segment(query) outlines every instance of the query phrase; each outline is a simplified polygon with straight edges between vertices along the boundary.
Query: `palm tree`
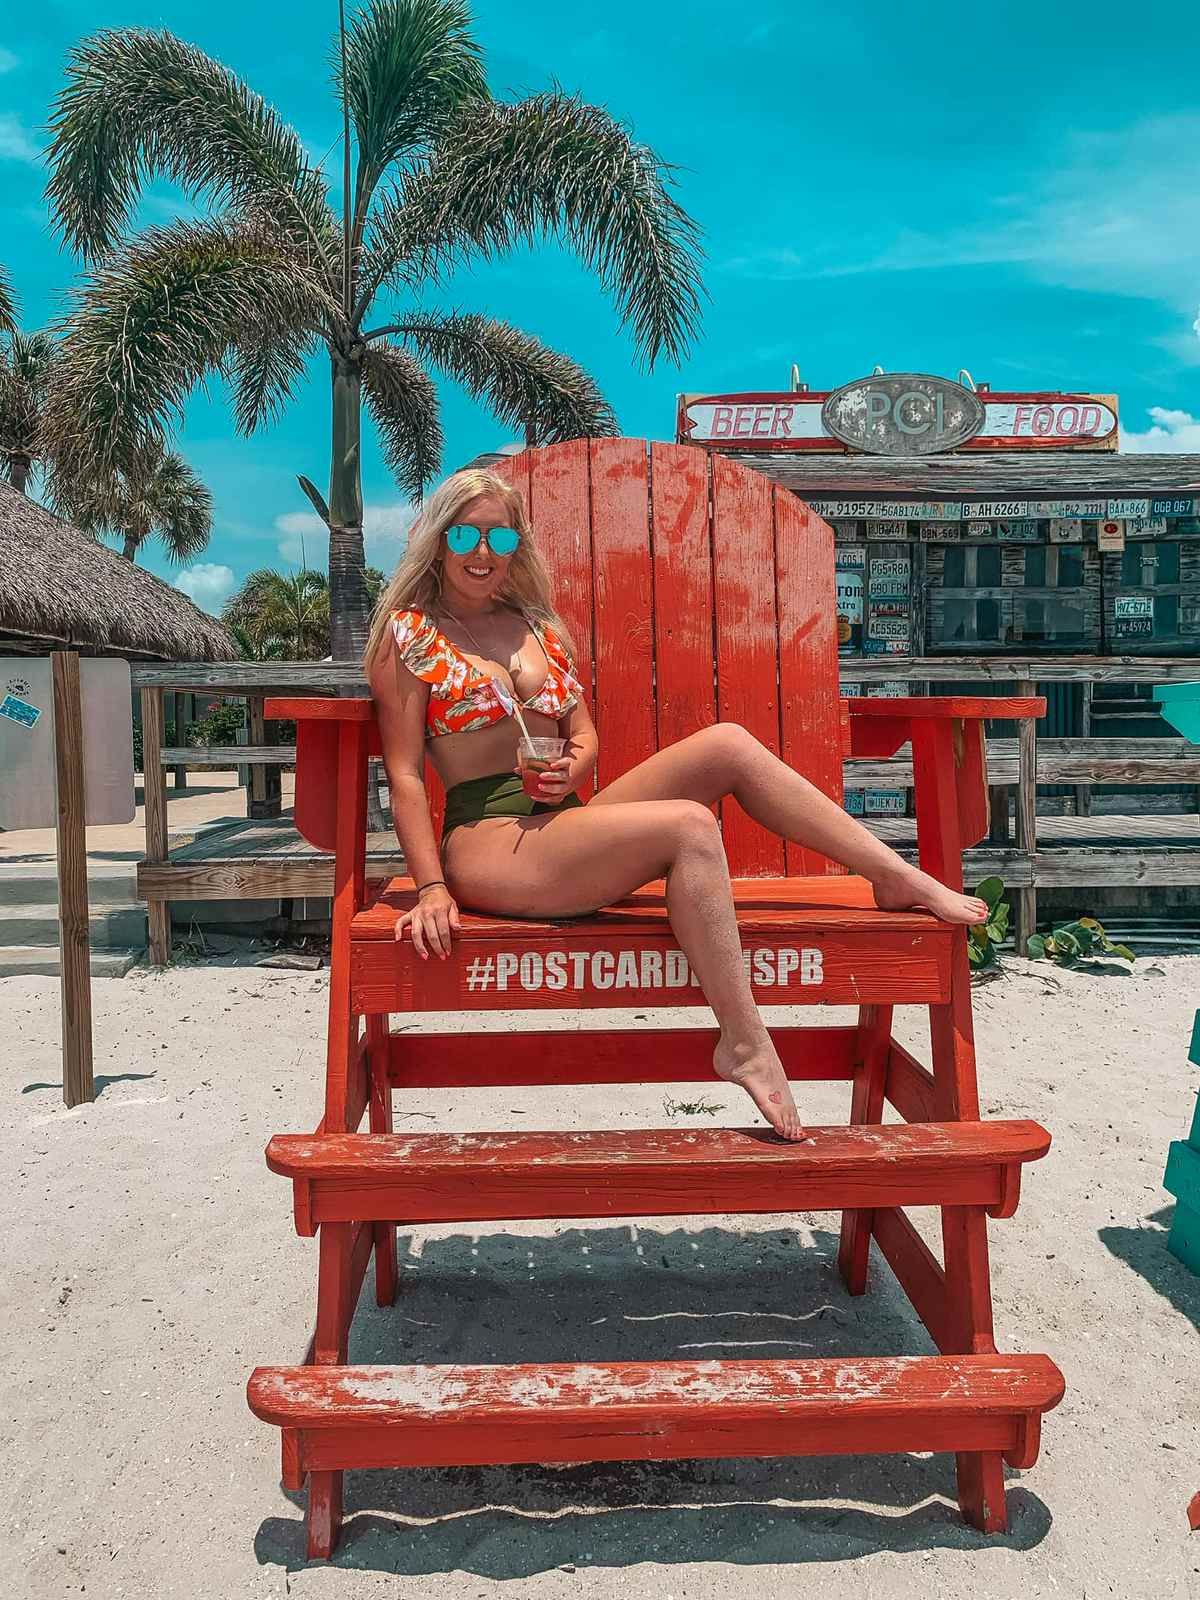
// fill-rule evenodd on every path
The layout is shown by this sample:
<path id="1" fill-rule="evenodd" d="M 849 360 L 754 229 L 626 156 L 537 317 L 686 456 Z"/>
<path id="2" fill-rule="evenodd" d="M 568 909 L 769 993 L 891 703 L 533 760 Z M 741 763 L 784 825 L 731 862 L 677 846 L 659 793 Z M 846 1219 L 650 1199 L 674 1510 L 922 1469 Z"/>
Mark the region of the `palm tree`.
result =
<path id="1" fill-rule="evenodd" d="M 0 264 L 0 333 L 12 335 L 17 330 L 17 311 L 16 300 L 9 275 L 5 268 Z"/>
<path id="2" fill-rule="evenodd" d="M 238 591 L 225 603 L 221 619 L 232 628 L 240 628 L 255 651 L 263 651 L 275 642 L 284 647 L 290 659 L 319 659 L 327 653 L 329 634 L 329 591 L 325 575 L 311 569 L 304 568 L 287 575 L 271 569 L 260 569 L 249 574 Z"/>
<path id="3" fill-rule="evenodd" d="M 698 229 L 671 195 L 672 172 L 603 110 L 555 89 L 512 104 L 492 99 L 464 0 L 374 0 L 344 28 L 335 79 L 343 116 L 341 216 L 295 132 L 232 72 L 169 33 L 126 29 L 98 33 L 73 49 L 54 112 L 48 193 L 59 229 L 95 268 L 78 297 L 65 342 L 68 377 L 57 432 L 86 477 L 103 477 L 133 443 L 162 434 L 199 380 L 216 372 L 230 379 L 237 425 L 246 435 L 285 407 L 314 352 L 325 350 L 333 386 L 329 499 L 303 478 L 302 486 L 330 530 L 329 568 L 334 654 L 347 659 L 363 648 L 368 616 L 362 528 L 361 409 L 364 398 L 399 486 L 415 498 L 441 467 L 442 435 L 431 367 L 456 381 L 534 443 L 616 431 L 615 417 L 592 378 L 570 359 L 503 321 L 479 313 L 422 308 L 419 298 L 472 258 L 492 258 L 548 234 L 573 248 L 613 297 L 644 364 L 682 356 L 699 320 Z M 212 216 L 128 235 L 130 215 L 145 183 L 161 173 L 212 206 Z"/>
<path id="4" fill-rule="evenodd" d="M 212 494 L 182 457 L 151 440 L 130 453 L 123 469 L 95 484 L 81 486 L 59 472 L 51 482 L 55 509 L 79 527 L 96 536 L 107 534 L 121 538 L 123 556 L 133 563 L 143 545 L 153 536 L 162 543 L 170 560 L 178 564 L 195 558 L 207 548 L 212 526 Z"/>
<path id="5" fill-rule="evenodd" d="M 0 325 L 7 335 L 0 347 L 0 469 L 15 489 L 24 495 L 34 465 L 45 465 L 45 417 L 57 355 L 57 343 L 47 332 L 21 333 L 0 302 Z"/>

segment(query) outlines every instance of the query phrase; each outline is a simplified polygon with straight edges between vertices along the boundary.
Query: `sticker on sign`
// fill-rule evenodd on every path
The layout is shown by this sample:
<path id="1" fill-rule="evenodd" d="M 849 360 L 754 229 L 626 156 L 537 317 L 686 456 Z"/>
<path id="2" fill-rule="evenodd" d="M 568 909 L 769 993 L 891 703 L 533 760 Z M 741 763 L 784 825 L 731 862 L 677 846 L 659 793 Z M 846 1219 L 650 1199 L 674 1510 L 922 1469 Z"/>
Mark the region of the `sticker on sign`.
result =
<path id="1" fill-rule="evenodd" d="M 25 701 L 10 693 L 6 695 L 0 703 L 0 715 L 27 728 L 33 728 L 42 714 L 40 708 Z"/>

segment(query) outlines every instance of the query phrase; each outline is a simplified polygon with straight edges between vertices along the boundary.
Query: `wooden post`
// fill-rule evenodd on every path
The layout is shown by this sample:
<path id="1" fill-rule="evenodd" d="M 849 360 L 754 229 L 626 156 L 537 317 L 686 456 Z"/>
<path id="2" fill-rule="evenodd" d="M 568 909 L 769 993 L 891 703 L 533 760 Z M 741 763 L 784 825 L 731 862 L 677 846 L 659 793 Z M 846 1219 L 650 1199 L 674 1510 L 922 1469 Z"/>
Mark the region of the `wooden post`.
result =
<path id="1" fill-rule="evenodd" d="M 161 759 L 163 744 L 163 691 L 158 688 L 142 689 L 143 770 L 146 841 L 146 858 L 148 862 L 162 863 L 168 860 L 168 822 L 165 774 Z M 149 952 L 151 964 L 161 967 L 167 964 L 170 951 L 170 902 L 162 897 L 148 900 Z"/>
<path id="2" fill-rule="evenodd" d="M 1009 843 L 1011 835 L 1010 814 L 1010 785 L 994 785 L 989 787 L 989 843 L 1005 846 Z"/>
<path id="3" fill-rule="evenodd" d="M 1018 723 L 1018 777 L 1016 823 L 1016 841 L 1018 849 L 1032 857 L 1036 855 L 1037 725 L 1035 719 L 1024 719 Z M 1016 948 L 1018 954 L 1027 955 L 1028 939 L 1036 931 L 1037 915 L 1037 893 L 1034 885 L 1016 890 Z M 1019 680 L 1015 692 L 1020 697 L 1036 695 L 1036 684 L 1030 680 Z"/>
<path id="4" fill-rule="evenodd" d="M 279 767 L 255 763 L 249 765 L 249 782 L 247 806 L 247 816 L 256 819 L 278 818 L 281 814 L 281 771 Z M 264 697 L 260 695 L 247 696 L 247 724 L 249 745 L 260 747 L 266 744 L 266 724 L 264 714 Z"/>
<path id="5" fill-rule="evenodd" d="M 68 1108 L 94 1100 L 88 889 L 86 841 L 83 730 L 78 653 L 64 650 L 51 655 L 57 795 L 56 809 L 62 1051 L 63 1061 L 63 1099 Z"/>
<path id="6" fill-rule="evenodd" d="M 1094 684 L 1089 680 L 1083 683 L 1081 687 L 1082 692 L 1081 713 L 1079 737 L 1090 738 L 1092 730 L 1092 705 L 1094 690 Z M 1091 814 L 1091 806 L 1092 790 L 1089 784 L 1076 785 L 1075 794 L 1076 815 L 1086 816 Z"/>

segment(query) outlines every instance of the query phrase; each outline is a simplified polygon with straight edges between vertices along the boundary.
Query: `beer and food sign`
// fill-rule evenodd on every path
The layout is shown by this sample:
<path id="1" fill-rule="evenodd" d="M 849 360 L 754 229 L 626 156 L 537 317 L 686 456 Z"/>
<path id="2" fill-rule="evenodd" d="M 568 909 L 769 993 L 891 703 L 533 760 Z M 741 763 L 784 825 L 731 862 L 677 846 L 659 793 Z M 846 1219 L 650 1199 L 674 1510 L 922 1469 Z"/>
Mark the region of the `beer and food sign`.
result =
<path id="1" fill-rule="evenodd" d="M 677 440 L 742 449 L 852 450 L 890 456 L 918 456 L 964 449 L 1116 449 L 1118 421 L 1115 396 L 978 392 L 943 377 L 913 374 L 879 374 L 850 383 L 830 393 L 757 393 L 679 396 Z"/>

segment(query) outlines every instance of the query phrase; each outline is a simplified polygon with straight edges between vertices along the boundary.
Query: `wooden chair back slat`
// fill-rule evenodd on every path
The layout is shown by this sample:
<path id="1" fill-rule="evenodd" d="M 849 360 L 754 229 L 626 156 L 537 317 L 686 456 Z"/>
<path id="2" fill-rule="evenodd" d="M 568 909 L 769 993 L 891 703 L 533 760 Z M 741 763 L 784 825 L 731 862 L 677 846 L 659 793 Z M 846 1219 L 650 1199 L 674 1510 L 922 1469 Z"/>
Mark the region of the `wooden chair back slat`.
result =
<path id="1" fill-rule="evenodd" d="M 652 561 L 655 602 L 656 690 L 659 749 L 717 722 L 708 462 L 695 448 L 657 443 L 650 447 L 653 539 Z"/>
<path id="2" fill-rule="evenodd" d="M 650 544 L 647 452 L 643 440 L 599 439 L 591 441 L 592 540 L 595 602 L 595 716 L 600 742 L 598 781 L 601 788 L 658 748 L 653 673 L 653 589 Z"/>
<path id="3" fill-rule="evenodd" d="M 841 705 L 838 675 L 833 533 L 812 509 L 778 486 L 774 494 L 782 759 L 840 804 L 843 797 L 842 756 L 848 749 L 848 733 Z M 787 870 L 789 875 L 841 874 L 846 869 L 816 852 L 788 843 Z"/>
<path id="4" fill-rule="evenodd" d="M 719 456 L 712 460 L 713 533 L 712 538 L 716 636 L 717 696 L 721 721 L 741 723 L 775 754 L 780 752 L 777 631 L 772 486 L 769 480 Z M 784 876 L 786 869 L 783 841 L 753 822 L 732 799 L 722 804 L 722 830 L 731 872 L 736 876 Z"/>
<path id="5" fill-rule="evenodd" d="M 506 458 L 495 469 L 522 491 L 541 552 L 551 571 L 555 604 L 572 636 L 576 666 L 600 734 L 599 784 L 606 784 L 655 751 L 719 720 L 739 722 L 827 794 L 842 800 L 842 756 L 850 746 L 838 685 L 833 533 L 805 504 L 751 470 L 693 447 L 625 439 L 573 440 Z M 844 870 L 817 853 L 782 843 L 727 801 L 721 818 L 731 871 L 736 877 L 835 874 Z M 305 837 L 332 844 L 335 750 L 313 745 L 297 757 L 304 770 Z M 440 828 L 444 796 L 430 764 L 426 777 L 436 826 Z M 323 733 L 301 728 L 301 741 L 320 741 Z"/>

